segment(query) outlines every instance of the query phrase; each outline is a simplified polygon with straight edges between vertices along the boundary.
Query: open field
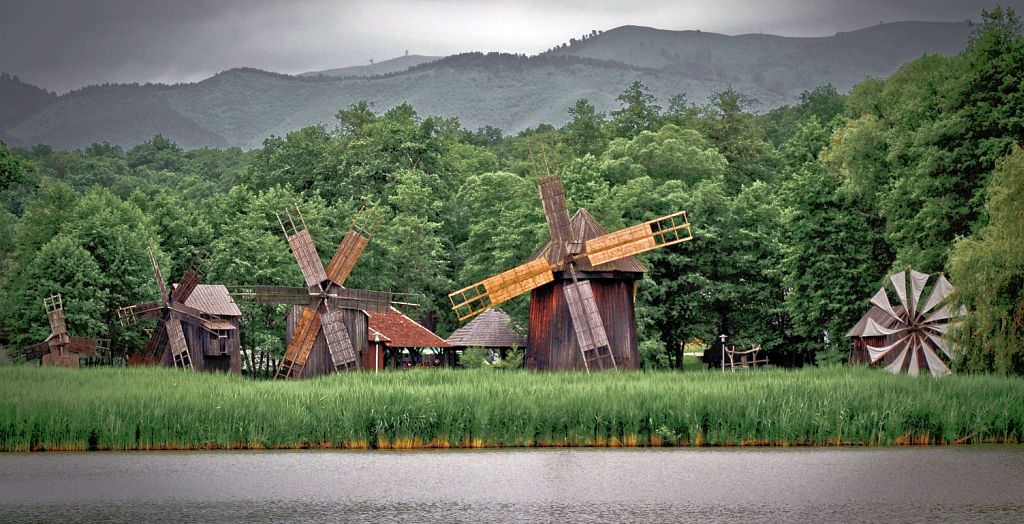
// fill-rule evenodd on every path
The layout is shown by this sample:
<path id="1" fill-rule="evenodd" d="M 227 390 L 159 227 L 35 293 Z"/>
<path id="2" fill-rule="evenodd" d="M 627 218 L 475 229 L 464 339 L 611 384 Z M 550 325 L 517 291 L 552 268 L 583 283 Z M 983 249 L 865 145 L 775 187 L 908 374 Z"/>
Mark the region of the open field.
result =
<path id="1" fill-rule="evenodd" d="M 304 382 L 254 381 L 232 376 L 191 373 L 161 368 L 85 368 L 76 370 L 29 367 L 0 367 L 0 450 L 175 449 L 343 447 L 356 448 L 707 445 L 877 445 L 1024 442 L 1024 379 L 989 376 L 953 376 L 938 380 L 890 375 L 879 370 L 858 368 L 753 371 L 733 373 L 607 373 L 591 376 L 583 374 L 444 370 L 344 374 Z"/>

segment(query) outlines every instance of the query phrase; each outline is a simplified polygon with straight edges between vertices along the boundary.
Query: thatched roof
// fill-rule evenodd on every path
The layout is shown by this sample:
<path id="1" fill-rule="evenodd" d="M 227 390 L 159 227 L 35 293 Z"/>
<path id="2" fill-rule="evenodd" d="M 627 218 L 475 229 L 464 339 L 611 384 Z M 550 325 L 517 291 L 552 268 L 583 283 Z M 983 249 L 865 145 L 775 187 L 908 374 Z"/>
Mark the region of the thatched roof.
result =
<path id="1" fill-rule="evenodd" d="M 447 342 L 452 347 L 484 347 L 497 348 L 526 347 L 526 337 L 517 329 L 509 315 L 502 311 L 494 309 L 488 309 L 478 315 L 471 321 L 454 332 L 448 337 Z"/>
<path id="2" fill-rule="evenodd" d="M 590 265 L 586 259 L 579 260 L 576 264 L 576 268 L 581 271 L 594 271 L 598 272 L 609 271 L 640 273 L 646 272 L 645 266 L 634 257 L 630 256 L 603 264 L 596 267 Z M 570 220 L 570 226 L 574 236 L 579 234 L 581 229 L 583 230 L 583 240 L 586 241 L 607 234 L 607 232 L 586 210 L 581 208 Z M 557 258 L 562 250 L 555 247 L 550 239 L 531 259 L 546 257 L 549 263 L 554 264 L 563 262 Z"/>

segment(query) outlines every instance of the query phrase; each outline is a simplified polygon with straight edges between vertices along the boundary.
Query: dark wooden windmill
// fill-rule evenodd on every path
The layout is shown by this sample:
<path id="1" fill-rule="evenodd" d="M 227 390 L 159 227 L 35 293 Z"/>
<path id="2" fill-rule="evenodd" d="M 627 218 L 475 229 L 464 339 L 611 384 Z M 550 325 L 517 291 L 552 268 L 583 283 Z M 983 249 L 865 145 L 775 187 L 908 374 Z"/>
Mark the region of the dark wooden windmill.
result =
<path id="1" fill-rule="evenodd" d="M 122 326 L 130 326 L 142 320 L 158 319 L 159 323 L 152 333 L 143 353 L 144 358 L 152 362 L 159 362 L 169 366 L 193 369 L 225 369 L 218 361 L 236 359 L 239 351 L 237 319 L 224 317 L 187 304 L 199 285 L 200 273 L 193 268 L 187 269 L 169 294 L 152 247 L 149 254 L 161 300 L 124 307 L 117 310 L 117 316 Z"/>
<path id="2" fill-rule="evenodd" d="M 580 210 L 570 221 L 561 178 L 554 176 L 540 178 L 538 186 L 551 238 L 538 256 L 529 262 L 452 293 L 448 295 L 459 320 L 467 319 L 487 309 L 527 292 L 531 292 L 529 338 L 526 354 L 526 366 L 535 369 L 583 369 L 588 371 L 617 368 L 637 368 L 638 362 L 633 297 L 634 281 L 644 268 L 636 260 L 626 263 L 635 254 L 691 240 L 693 236 L 685 210 L 607 234 L 585 210 Z"/>
<path id="3" fill-rule="evenodd" d="M 353 223 L 342 240 L 328 265 L 324 267 L 301 213 L 297 209 L 294 217 L 289 210 L 277 215 L 279 223 L 305 280 L 306 288 L 278 286 L 252 286 L 239 290 L 234 296 L 257 303 L 291 304 L 302 308 L 294 308 L 289 320 L 289 337 L 286 351 L 276 374 L 277 378 L 309 377 L 332 372 L 359 368 L 358 352 L 365 348 L 368 320 L 365 311 L 387 311 L 395 302 L 393 293 L 345 288 L 344 284 L 367 245 L 373 227 L 363 227 Z"/>
<path id="4" fill-rule="evenodd" d="M 44 305 L 51 329 L 51 335 L 42 342 L 23 348 L 22 353 L 26 360 L 41 359 L 41 365 L 48 366 L 79 367 L 79 354 L 96 354 L 98 350 L 109 350 L 109 339 L 98 339 L 69 336 L 66 326 L 62 298 L 59 294 L 43 299 Z"/>

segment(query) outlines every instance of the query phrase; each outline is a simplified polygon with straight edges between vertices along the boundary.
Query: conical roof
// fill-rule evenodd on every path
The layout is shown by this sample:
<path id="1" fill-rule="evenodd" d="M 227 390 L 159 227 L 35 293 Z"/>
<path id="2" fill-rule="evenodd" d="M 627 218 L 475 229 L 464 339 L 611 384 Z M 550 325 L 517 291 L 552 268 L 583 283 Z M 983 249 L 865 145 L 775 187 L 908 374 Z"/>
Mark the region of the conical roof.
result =
<path id="1" fill-rule="evenodd" d="M 517 346 L 518 347 L 526 347 L 526 338 L 514 325 L 510 316 L 503 311 L 492 309 L 487 309 L 469 322 L 451 334 L 446 341 L 450 346 L 469 347 L 487 347 L 496 348 Z"/>
<path id="2" fill-rule="evenodd" d="M 613 271 L 639 273 L 647 272 L 645 266 L 632 255 L 621 259 L 605 263 L 595 267 L 591 265 L 587 259 L 581 259 L 575 263 L 578 271 L 593 271 L 598 272 Z M 583 230 L 582 240 L 586 241 L 607 234 L 607 232 L 586 210 L 581 208 L 573 216 L 570 221 L 570 227 L 574 236 L 579 237 L 580 230 Z M 549 263 L 554 264 L 563 262 L 557 258 L 560 250 L 554 249 L 553 242 L 549 240 L 531 259 L 546 257 Z"/>

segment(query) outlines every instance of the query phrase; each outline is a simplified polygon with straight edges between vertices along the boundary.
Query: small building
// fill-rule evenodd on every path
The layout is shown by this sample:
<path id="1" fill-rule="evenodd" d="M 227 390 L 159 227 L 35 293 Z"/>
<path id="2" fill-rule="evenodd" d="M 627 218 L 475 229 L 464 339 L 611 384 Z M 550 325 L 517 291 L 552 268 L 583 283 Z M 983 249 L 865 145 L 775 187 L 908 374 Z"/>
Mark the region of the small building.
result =
<path id="1" fill-rule="evenodd" d="M 335 317 L 340 322 L 344 323 L 355 353 L 361 359 L 367 349 L 368 317 L 365 311 L 353 309 L 340 309 Z M 299 378 L 310 378 L 334 372 L 333 360 L 327 346 L 323 331 L 322 329 L 318 334 Z M 289 312 L 286 318 L 286 332 L 285 345 L 290 344 L 295 328 L 296 320 L 301 317 L 304 306 L 296 305 Z M 363 367 L 362 362 L 359 367 Z"/>
<path id="2" fill-rule="evenodd" d="M 488 309 L 475 317 L 468 323 L 458 329 L 445 340 L 451 347 L 453 353 L 464 350 L 470 347 L 481 347 L 489 350 L 503 359 L 506 358 L 510 349 L 516 348 L 526 350 L 527 338 L 521 329 L 514 322 L 511 316 L 503 311 L 495 309 Z"/>
<path id="3" fill-rule="evenodd" d="M 883 328 L 893 328 L 898 322 L 882 309 L 872 305 L 862 318 L 851 328 L 847 334 L 851 339 L 851 350 L 849 360 L 850 364 L 871 364 L 870 356 L 866 346 L 883 347 L 896 341 L 890 340 L 891 336 L 865 336 L 869 318 Z M 901 316 L 905 310 L 902 306 L 894 306 L 894 312 Z M 883 359 L 880 364 L 888 364 L 895 355 Z"/>
<path id="4" fill-rule="evenodd" d="M 395 369 L 399 368 L 403 354 L 408 354 L 408 365 L 453 365 L 454 357 L 447 342 L 428 329 L 392 307 L 387 312 L 367 312 L 369 323 L 366 340 L 367 346 L 360 359 L 361 365 L 365 369 L 372 369 L 388 367 Z M 424 361 L 423 349 L 432 349 L 438 362 Z"/>
<path id="5" fill-rule="evenodd" d="M 240 330 L 241 312 L 224 285 L 213 285 L 199 284 L 186 300 L 184 304 L 197 310 L 204 316 L 199 324 L 187 318 L 181 322 L 182 329 L 194 369 L 199 370 L 241 373 Z M 173 366 L 170 351 L 165 351 L 161 361 L 164 366 Z"/>

